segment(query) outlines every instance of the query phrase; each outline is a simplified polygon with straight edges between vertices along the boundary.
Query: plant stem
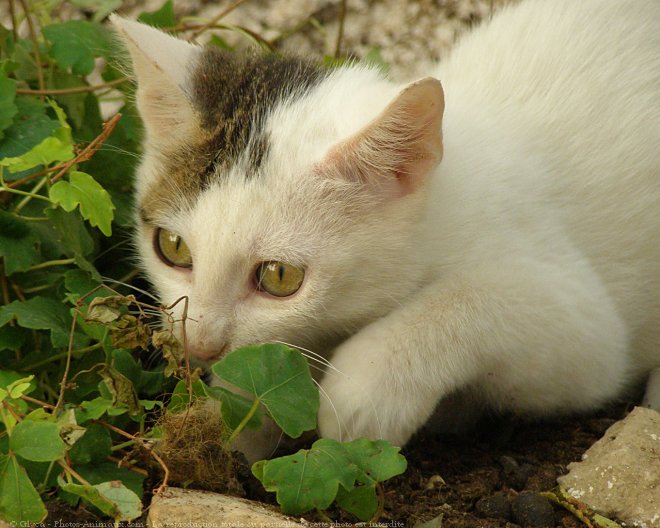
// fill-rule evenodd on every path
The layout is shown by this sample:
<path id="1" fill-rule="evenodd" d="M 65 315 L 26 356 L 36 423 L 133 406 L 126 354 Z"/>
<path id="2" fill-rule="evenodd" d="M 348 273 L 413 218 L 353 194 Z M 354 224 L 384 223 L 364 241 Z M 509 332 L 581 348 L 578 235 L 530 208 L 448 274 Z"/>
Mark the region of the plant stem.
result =
<path id="1" fill-rule="evenodd" d="M 19 213 L 29 202 L 33 198 L 39 196 L 38 192 L 48 183 L 48 179 L 49 178 L 45 177 L 35 185 L 30 192 L 30 195 L 25 197 L 14 209 L 14 213 Z M 49 201 L 49 198 L 44 197 Z"/>
<path id="2" fill-rule="evenodd" d="M 21 371 L 26 372 L 30 372 L 42 366 L 59 360 L 64 358 L 68 356 L 68 351 L 59 353 L 49 356 L 49 357 L 25 367 L 21 367 Z M 88 352 L 100 349 L 104 345 L 101 343 L 96 343 L 96 344 L 73 351 L 72 354 L 77 357 Z"/>
<path id="3" fill-rule="evenodd" d="M 40 91 L 45 89 L 45 85 L 38 40 L 32 19 L 30 11 L 25 0 L 18 0 L 21 5 L 26 17 L 26 23 L 27 21 L 30 36 L 33 46 L 37 71 L 37 77 Z"/>
<path id="4" fill-rule="evenodd" d="M 255 414 L 259 406 L 260 402 L 259 398 L 255 398 L 247 414 L 231 434 L 227 442 L 228 445 L 230 446 L 241 431 L 245 428 L 247 424 L 250 420 Z"/>
<path id="5" fill-rule="evenodd" d="M 340 5 L 339 24 L 336 43 L 334 57 L 336 59 L 340 57 L 341 53 L 341 47 L 343 39 L 344 33 L 344 27 L 347 9 L 346 0 L 341 0 Z"/>
<path id="6" fill-rule="evenodd" d="M 36 198 L 44 200 L 50 202 L 50 200 L 48 197 L 30 192 L 23 191 L 6 186 L 2 185 L 4 186 L 0 186 L 0 192 L 7 192 L 28 197 L 32 198 Z"/>
<path id="7" fill-rule="evenodd" d="M 188 40 L 194 42 L 199 35 L 215 25 L 219 21 L 230 13 L 243 3 L 246 0 L 236 0 L 217 15 L 210 20 L 195 31 Z"/>
<path id="8" fill-rule="evenodd" d="M 135 445 L 136 441 L 137 440 L 127 440 L 127 441 L 117 444 L 111 447 L 112 452 L 120 450 L 130 446 Z"/>
<path id="9" fill-rule="evenodd" d="M 29 89 L 17 89 L 15 93 L 23 95 L 62 95 L 77 94 L 96 91 L 116 86 L 131 80 L 131 77 L 124 77 L 97 85 L 93 85 L 81 86 L 63 89 L 41 89 L 37 90 Z"/>
<path id="10" fill-rule="evenodd" d="M 29 272 L 51 267 L 67 265 L 75 263 L 75 258 L 69 258 L 67 259 L 62 259 L 47 261 L 40 263 L 30 267 L 27 271 Z"/>

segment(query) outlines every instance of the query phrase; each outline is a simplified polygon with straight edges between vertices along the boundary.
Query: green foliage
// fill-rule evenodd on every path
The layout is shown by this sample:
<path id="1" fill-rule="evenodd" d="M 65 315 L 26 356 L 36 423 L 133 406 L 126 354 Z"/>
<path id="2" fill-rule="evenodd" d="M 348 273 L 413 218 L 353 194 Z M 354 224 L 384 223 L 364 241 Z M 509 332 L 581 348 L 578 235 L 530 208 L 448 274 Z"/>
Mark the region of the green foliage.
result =
<path id="1" fill-rule="evenodd" d="M 384 441 L 370 441 L 366 439 L 359 439 L 349 443 L 342 443 L 329 439 L 322 439 L 315 442 L 309 450 L 302 450 L 295 454 L 268 461 L 257 462 L 252 469 L 253 473 L 263 484 L 266 490 L 277 493 L 277 499 L 284 512 L 296 515 L 315 509 L 325 509 L 335 500 L 344 509 L 354 514 L 362 520 L 370 520 L 378 509 L 378 502 L 376 488 L 378 483 L 402 473 L 406 470 L 406 461 L 397 448 Z"/>
<path id="2" fill-rule="evenodd" d="M 240 395 L 223 388 L 207 386 L 187 365 L 185 350 L 169 329 L 153 331 L 164 309 L 134 298 L 129 283 L 135 274 L 130 264 L 129 238 L 132 220 L 132 191 L 130 178 L 139 152 L 141 129 L 133 104 L 134 88 L 112 60 L 118 55 L 111 33 L 101 22 L 122 0 L 69 0 L 70 4 L 85 10 L 87 20 L 57 21 L 61 0 L 42 2 L 20 3 L 12 18 L 18 27 L 0 27 L 0 521 L 40 523 L 46 518 L 45 501 L 57 499 L 76 507 L 81 500 L 90 510 L 119 522 L 133 520 L 142 514 L 143 481 L 149 467 L 161 466 L 152 448 L 160 440 L 159 414 L 186 411 L 200 399 L 220 400 L 229 445 L 244 428 L 258 428 L 268 416 L 293 438 L 315 428 L 319 397 L 303 355 L 280 344 L 249 347 L 229 355 L 213 367 L 214 372 L 244 392 Z M 379 483 L 404 468 L 396 449 L 380 442 L 357 441 L 347 445 L 325 440 L 293 456 L 320 467 L 320 479 L 305 471 L 299 474 L 289 458 L 257 464 L 254 470 L 288 512 L 327 507 L 332 501 L 361 518 L 373 516 Z M 172 1 L 167 0 L 158 11 L 140 14 L 141 21 L 168 29 L 177 26 Z M 309 498 L 297 503 L 291 496 L 296 483 L 311 490 Z M 263 47 L 265 40 L 243 28 L 233 28 Z M 28 15 L 37 31 L 25 37 L 21 29 Z M 102 114 L 103 103 L 118 105 L 121 115 Z M 154 366 L 142 360 L 160 354 L 164 361 Z M 213 44 L 229 49 L 228 43 L 215 34 Z M 112 291 L 101 277 L 121 286 Z"/>
<path id="3" fill-rule="evenodd" d="M 298 438 L 304 431 L 316 428 L 316 417 L 319 406 L 319 393 L 312 380 L 307 362 L 301 354 L 285 345 L 277 344 L 268 344 L 261 346 L 245 347 L 230 354 L 212 367 L 213 373 L 237 387 L 255 396 L 255 402 L 264 406 L 269 414 L 285 433 L 294 438 Z M 234 399 L 232 410 L 242 410 L 239 400 Z M 229 423 L 235 423 L 237 418 L 225 415 L 225 420 Z"/>

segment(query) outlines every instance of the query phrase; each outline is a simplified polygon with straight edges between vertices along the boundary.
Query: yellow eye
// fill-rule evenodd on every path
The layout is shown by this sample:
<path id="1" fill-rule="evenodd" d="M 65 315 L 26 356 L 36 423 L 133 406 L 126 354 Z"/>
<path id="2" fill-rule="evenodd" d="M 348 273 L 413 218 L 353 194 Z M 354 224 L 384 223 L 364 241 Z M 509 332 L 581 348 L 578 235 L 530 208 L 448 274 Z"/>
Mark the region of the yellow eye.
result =
<path id="1" fill-rule="evenodd" d="M 154 246 L 157 254 L 164 263 L 170 266 L 184 268 L 192 268 L 192 256 L 189 248 L 182 237 L 168 230 L 161 228 L 157 228 L 155 233 L 154 242 Z"/>
<path id="2" fill-rule="evenodd" d="M 275 261 L 267 261 L 260 264 L 255 271 L 256 288 L 269 294 L 278 297 L 286 297 L 292 295 L 299 290 L 304 278 L 304 270 L 295 266 L 283 262 Z"/>

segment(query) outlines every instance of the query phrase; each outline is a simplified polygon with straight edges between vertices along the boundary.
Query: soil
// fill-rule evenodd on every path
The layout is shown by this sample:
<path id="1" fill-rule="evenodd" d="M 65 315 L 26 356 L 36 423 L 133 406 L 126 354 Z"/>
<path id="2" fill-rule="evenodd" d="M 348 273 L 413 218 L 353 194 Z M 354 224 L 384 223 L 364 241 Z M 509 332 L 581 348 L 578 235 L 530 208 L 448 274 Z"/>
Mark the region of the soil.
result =
<path id="1" fill-rule="evenodd" d="M 385 483 L 385 509 L 380 521 L 389 526 L 412 527 L 442 516 L 441 528 L 512 528 L 529 526 L 569 528 L 584 526 L 569 513 L 538 495 L 555 487 L 557 477 L 567 472 L 566 467 L 570 462 L 579 461 L 583 453 L 615 422 L 623 418 L 632 408 L 632 404 L 620 404 L 602 412 L 575 417 L 532 423 L 513 418 L 485 421 L 469 436 L 446 438 L 421 433 L 402 451 L 409 463 L 406 473 Z M 273 498 L 246 483 L 249 498 L 272 502 Z M 356 522 L 355 518 L 341 511 L 328 511 L 329 517 L 338 522 Z"/>
<path id="2" fill-rule="evenodd" d="M 632 408 L 633 404 L 622 404 L 601 412 L 575 417 L 532 423 L 513 418 L 485 421 L 469 436 L 446 438 L 420 433 L 402 451 L 408 461 L 408 469 L 404 474 L 385 483 L 385 507 L 380 521 L 384 526 L 419 528 L 514 528 L 520 527 L 575 528 L 583 526 L 575 517 L 537 494 L 555 487 L 557 477 L 567 472 L 566 466 L 571 462 L 580 460 L 582 454 L 615 422 L 623 418 Z M 82 506 L 75 508 L 53 501 L 48 503 L 49 518 L 45 525 L 52 525 L 57 520 L 85 524 L 102 522 Z M 266 493 L 246 468 L 239 475 L 247 498 L 275 504 L 274 494 Z M 331 509 L 326 512 L 338 525 L 349 526 L 357 521 L 353 516 L 337 509 Z M 155 475 L 145 483 L 147 490 L 161 483 Z M 132 526 L 144 526 L 146 519 L 132 522 Z M 441 523 L 422 524 L 442 516 Z M 308 514 L 308 521 L 319 522 L 320 518 Z"/>

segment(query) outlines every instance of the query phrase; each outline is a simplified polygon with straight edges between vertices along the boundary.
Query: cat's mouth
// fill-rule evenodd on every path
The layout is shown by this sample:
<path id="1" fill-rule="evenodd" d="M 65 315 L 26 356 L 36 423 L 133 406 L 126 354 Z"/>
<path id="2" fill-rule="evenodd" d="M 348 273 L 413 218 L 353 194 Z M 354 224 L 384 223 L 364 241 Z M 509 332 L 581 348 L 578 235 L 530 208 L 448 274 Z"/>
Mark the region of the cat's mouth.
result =
<path id="1" fill-rule="evenodd" d="M 190 351 L 191 356 L 200 361 L 205 363 L 209 363 L 217 360 L 224 356 L 230 349 L 230 343 L 226 343 L 220 348 L 215 347 L 211 348 L 207 348 L 191 346 Z"/>

